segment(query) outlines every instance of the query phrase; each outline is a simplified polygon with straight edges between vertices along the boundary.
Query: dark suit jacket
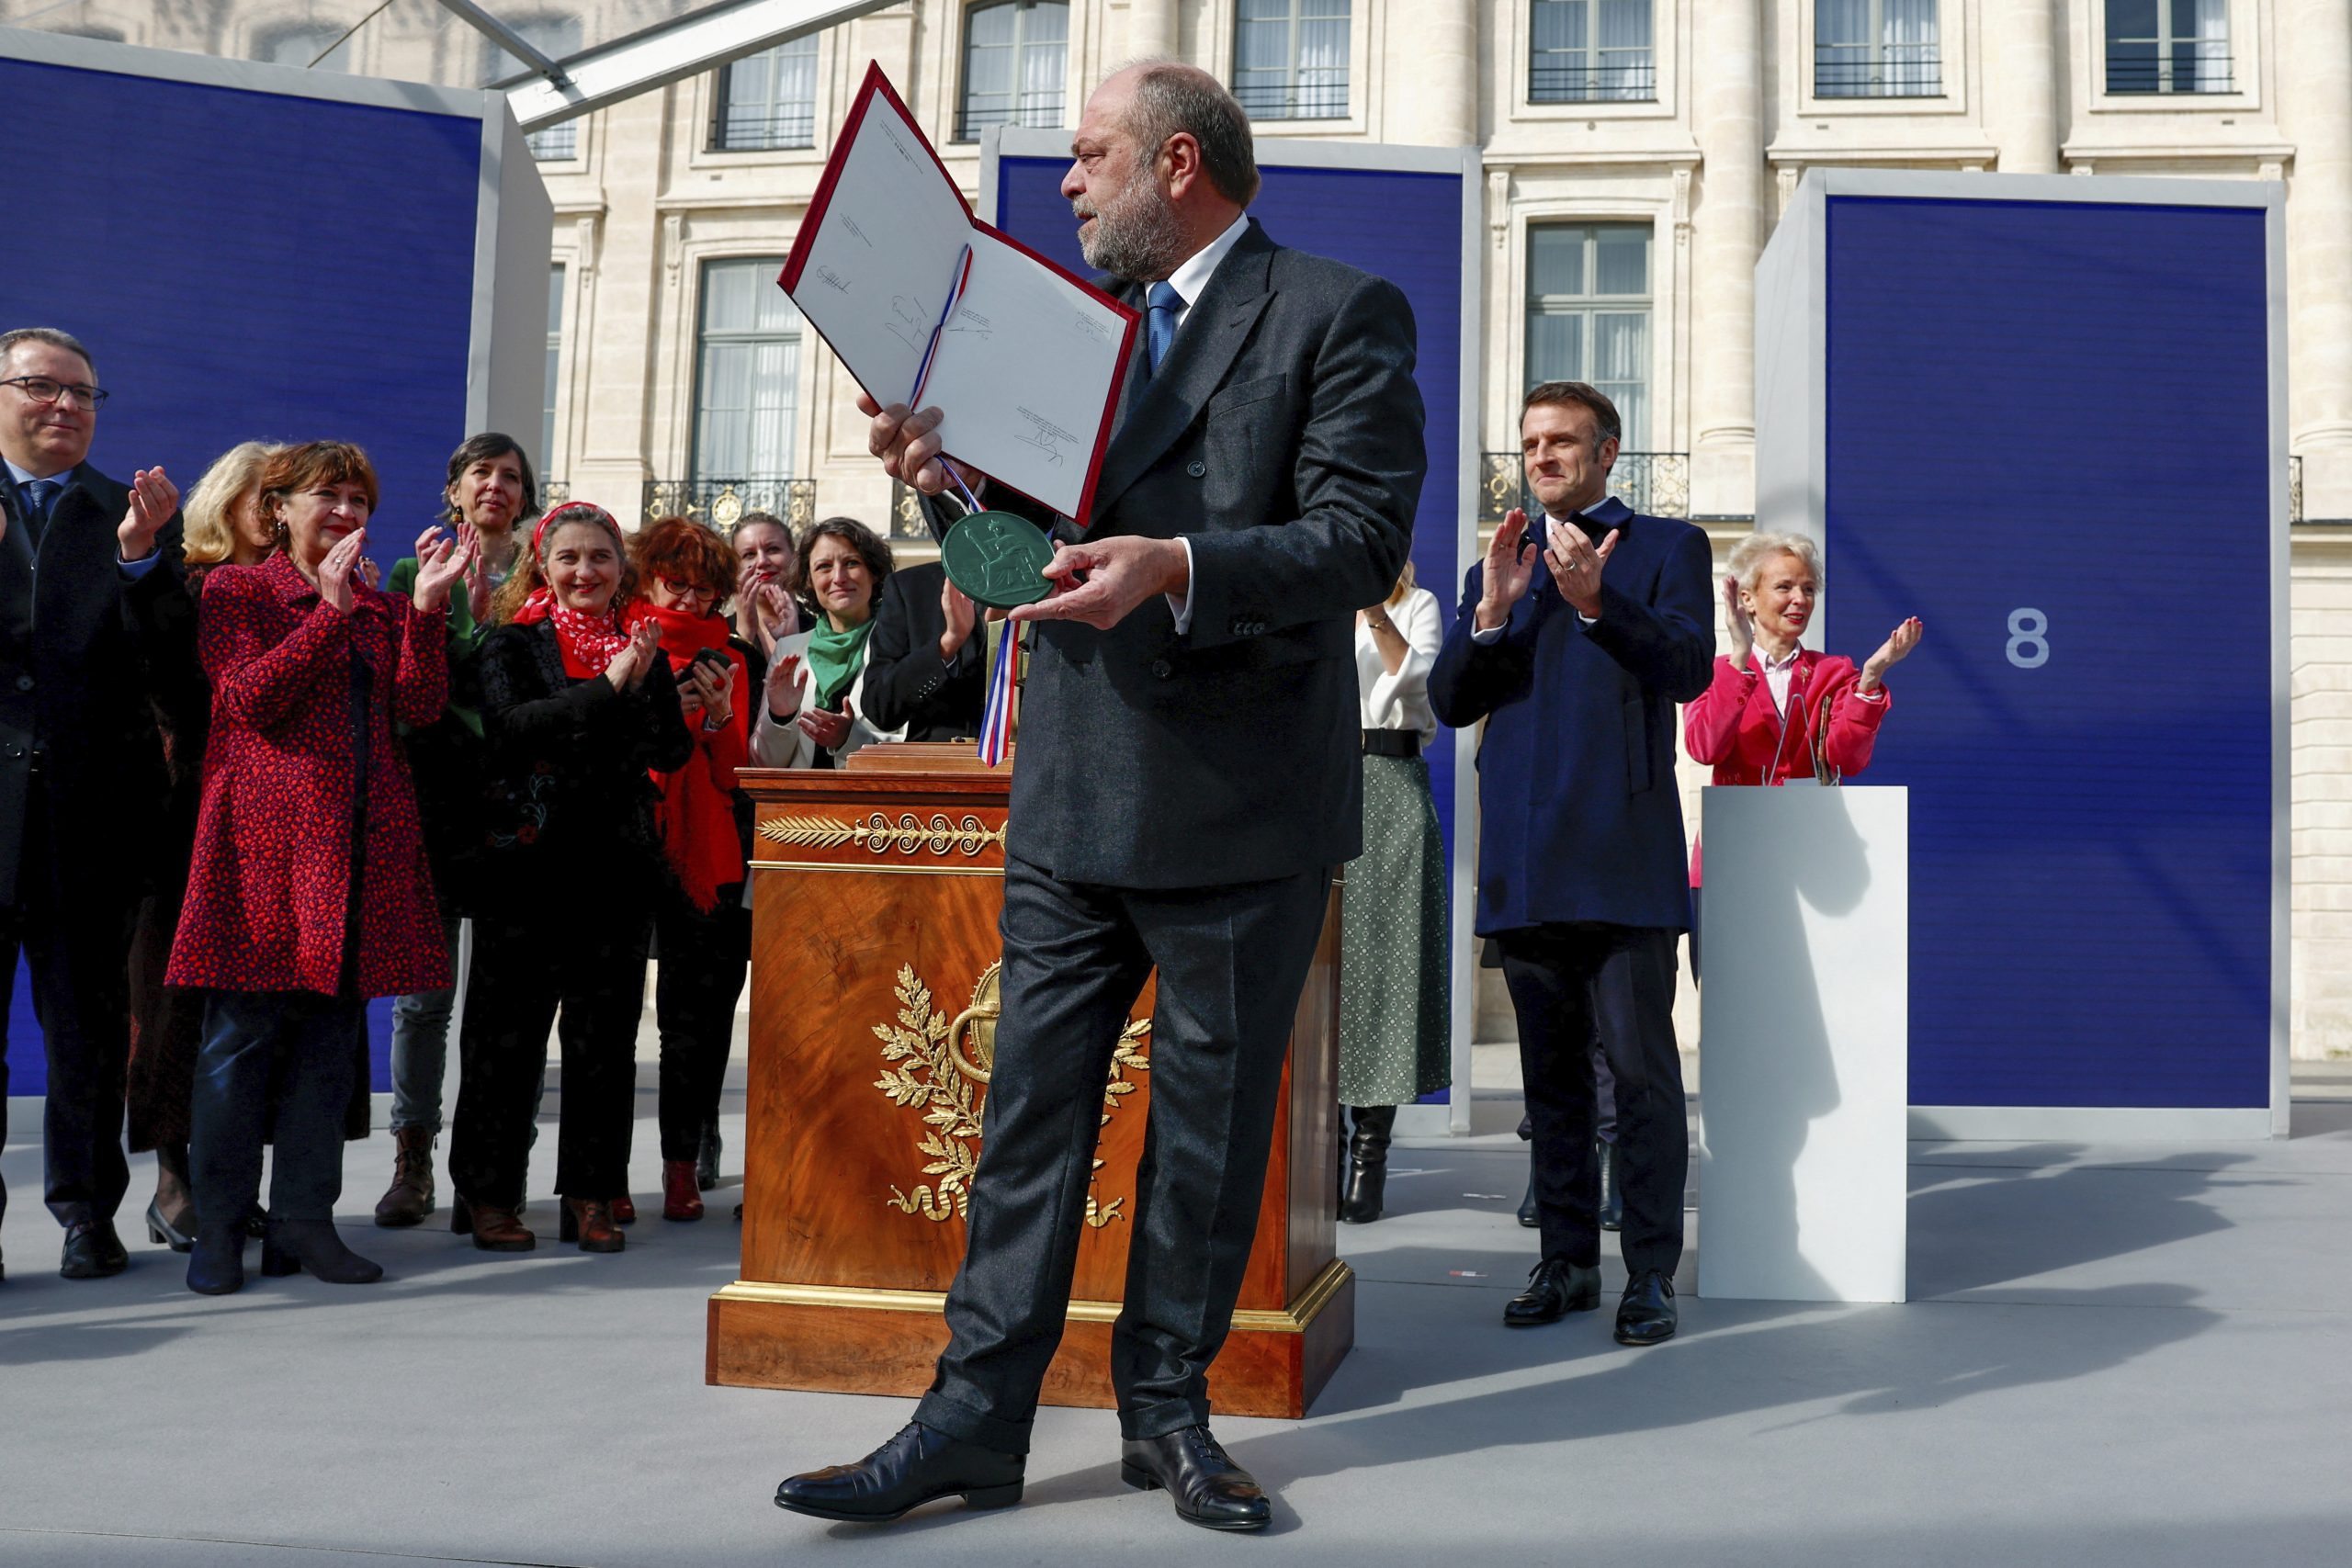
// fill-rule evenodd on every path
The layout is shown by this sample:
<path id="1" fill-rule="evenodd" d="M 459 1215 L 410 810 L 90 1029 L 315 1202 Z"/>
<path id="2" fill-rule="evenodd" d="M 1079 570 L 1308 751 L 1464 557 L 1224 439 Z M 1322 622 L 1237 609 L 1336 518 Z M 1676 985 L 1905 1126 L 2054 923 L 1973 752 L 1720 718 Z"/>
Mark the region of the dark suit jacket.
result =
<path id="1" fill-rule="evenodd" d="M 139 580 L 125 579 L 119 566 L 117 528 L 129 507 L 129 490 L 85 462 L 54 502 L 35 557 L 12 484 L 0 470 L 0 506 L 6 517 L 0 541 L 0 908 L 16 897 L 22 852 L 28 834 L 44 834 L 74 854 L 97 852 L 92 874 L 111 880 L 127 902 L 157 880 L 152 856 L 129 853 L 118 867 L 107 847 L 135 842 L 141 829 L 164 833 L 170 792 L 154 705 L 156 671 L 177 670 L 183 683 L 198 677 L 194 607 L 186 592 L 176 517 L 156 540 L 162 558 Z M 30 821 L 31 775 L 37 763 L 42 774 L 43 820 Z"/>
<path id="2" fill-rule="evenodd" d="M 1586 627 L 1539 562 L 1532 584 L 1495 643 L 1477 645 L 1471 637 L 1483 588 L 1483 565 L 1469 569 L 1461 607 L 1432 670 L 1429 691 L 1437 717 L 1456 728 L 1487 720 L 1478 757 L 1481 811 L 1476 931 L 1482 935 L 1554 922 L 1589 921 L 1687 931 L 1690 921 L 1683 829 L 1674 771 L 1675 704 L 1697 698 L 1707 687 L 1713 651 L 1712 557 L 1704 532 L 1685 522 L 1634 513 L 1612 497 L 1592 509 L 1587 533 L 1598 539 L 1615 527 L 1621 536 L 1603 573 L 1601 616 Z"/>
<path id="3" fill-rule="evenodd" d="M 1021 711 L 1008 850 L 1065 880 L 1133 888 L 1208 886 L 1280 877 L 1346 862 L 1361 852 L 1361 741 L 1351 616 L 1389 592 L 1407 556 L 1426 461 L 1410 306 L 1394 285 L 1348 266 L 1274 244 L 1254 220 L 1193 304 L 1159 372 L 1139 393 L 1131 385 L 1099 478 L 1090 536 L 1187 536 L 1193 555 L 1190 631 L 1180 637 L 1165 600 L 1149 601 L 1107 633 L 1071 622 L 1037 623 Z M 1140 310 L 1144 286 L 1105 279 L 1102 286 Z"/>
<path id="4" fill-rule="evenodd" d="M 893 570 L 885 581 L 865 649 L 863 689 L 865 717 L 879 730 L 893 730 L 904 726 L 908 741 L 938 742 L 978 737 L 986 696 L 985 634 L 978 624 L 952 662 L 943 664 L 936 650 L 945 622 L 939 604 L 946 574 L 938 563 L 923 563 Z"/>

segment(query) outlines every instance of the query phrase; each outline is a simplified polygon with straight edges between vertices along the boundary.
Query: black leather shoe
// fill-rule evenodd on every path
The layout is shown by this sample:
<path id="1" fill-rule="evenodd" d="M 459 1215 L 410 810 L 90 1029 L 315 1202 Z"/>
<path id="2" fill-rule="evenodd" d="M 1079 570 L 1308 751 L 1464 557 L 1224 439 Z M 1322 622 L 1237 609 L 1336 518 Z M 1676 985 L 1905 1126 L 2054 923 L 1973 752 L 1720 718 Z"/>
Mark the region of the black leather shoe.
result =
<path id="1" fill-rule="evenodd" d="M 1231 1460 L 1205 1426 L 1194 1425 L 1160 1437 L 1123 1441 L 1122 1477 L 1128 1485 L 1144 1490 L 1167 1489 L 1181 1518 L 1205 1528 L 1234 1531 L 1260 1529 L 1271 1521 L 1270 1501 L 1252 1477 Z"/>
<path id="2" fill-rule="evenodd" d="M 1599 1226 L 1603 1232 L 1618 1232 L 1622 1230 L 1623 1209 L 1623 1192 L 1620 1181 L 1619 1155 L 1616 1145 L 1607 1142 L 1597 1142 L 1600 1194 L 1599 1206 Z"/>
<path id="3" fill-rule="evenodd" d="M 782 1508 L 833 1522 L 891 1523 L 922 1504 L 960 1494 L 968 1506 L 986 1510 L 1017 1504 L 1022 1495 L 1026 1456 L 1008 1454 L 911 1422 L 881 1447 L 854 1464 L 832 1466 L 786 1479 L 776 1490 L 775 1504 Z"/>
<path id="4" fill-rule="evenodd" d="M 199 1224 L 189 1256 L 187 1280 L 189 1291 L 209 1295 L 224 1295 L 241 1291 L 244 1284 L 243 1248 L 247 1239 L 242 1224 L 208 1228 Z"/>
<path id="5" fill-rule="evenodd" d="M 1657 1344 L 1674 1336 L 1679 1322 L 1672 1280 L 1663 1270 L 1648 1269 L 1634 1273 L 1620 1302 L 1613 1336 L 1619 1343 L 1635 1347 Z"/>
<path id="6" fill-rule="evenodd" d="M 1597 1266 L 1577 1266 L 1564 1258 L 1547 1258 L 1540 1262 L 1531 1274 L 1528 1291 L 1505 1304 L 1504 1320 L 1507 1326 L 1531 1326 L 1553 1323 L 1569 1313 L 1594 1310 L 1600 1303 L 1600 1274 Z"/>
<path id="7" fill-rule="evenodd" d="M 120 1274 L 127 1267 L 129 1258 L 110 1221 L 75 1223 L 66 1229 L 60 1268 L 61 1276 L 67 1279 L 91 1279 Z"/>

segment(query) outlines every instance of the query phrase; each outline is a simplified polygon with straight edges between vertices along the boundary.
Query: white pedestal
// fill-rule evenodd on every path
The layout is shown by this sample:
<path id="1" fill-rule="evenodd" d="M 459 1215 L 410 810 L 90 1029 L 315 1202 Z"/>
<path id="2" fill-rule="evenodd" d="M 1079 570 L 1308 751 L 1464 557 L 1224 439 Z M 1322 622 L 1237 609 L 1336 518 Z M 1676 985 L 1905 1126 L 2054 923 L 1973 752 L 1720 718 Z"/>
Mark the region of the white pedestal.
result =
<path id="1" fill-rule="evenodd" d="M 1906 1299 L 1908 792 L 1898 787 L 1708 787 L 1702 791 L 1702 1084 L 1698 1281 L 1705 1297 L 1845 1302 L 1899 1302 Z"/>

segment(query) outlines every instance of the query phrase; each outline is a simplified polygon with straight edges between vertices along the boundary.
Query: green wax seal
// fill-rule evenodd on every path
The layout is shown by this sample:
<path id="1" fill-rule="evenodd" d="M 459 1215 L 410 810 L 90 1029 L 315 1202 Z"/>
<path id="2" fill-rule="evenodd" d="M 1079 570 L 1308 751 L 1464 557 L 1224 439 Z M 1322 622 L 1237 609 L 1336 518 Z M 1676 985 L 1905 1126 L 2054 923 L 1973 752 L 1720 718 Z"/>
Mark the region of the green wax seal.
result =
<path id="1" fill-rule="evenodd" d="M 1053 586 L 1041 573 L 1054 557 L 1054 547 L 1045 532 L 1017 513 L 985 510 L 962 518 L 949 528 L 941 544 L 941 559 L 946 574 L 957 589 L 978 604 L 995 609 L 1009 609 L 1046 599 Z"/>

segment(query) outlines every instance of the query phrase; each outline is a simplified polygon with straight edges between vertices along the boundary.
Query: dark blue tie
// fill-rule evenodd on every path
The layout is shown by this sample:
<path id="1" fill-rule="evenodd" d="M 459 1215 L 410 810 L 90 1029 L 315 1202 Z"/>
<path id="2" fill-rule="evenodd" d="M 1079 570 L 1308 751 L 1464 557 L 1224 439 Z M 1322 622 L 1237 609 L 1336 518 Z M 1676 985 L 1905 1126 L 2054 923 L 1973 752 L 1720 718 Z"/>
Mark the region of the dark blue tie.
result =
<path id="1" fill-rule="evenodd" d="M 1152 376 L 1156 376 L 1171 346 L 1177 329 L 1179 312 L 1184 308 L 1185 300 L 1170 283 L 1164 280 L 1152 285 L 1148 293 L 1148 368 Z"/>
<path id="2" fill-rule="evenodd" d="M 37 545 L 44 531 L 56 496 L 62 487 L 59 479 L 28 479 L 22 488 L 23 500 L 28 517 L 28 539 Z"/>

